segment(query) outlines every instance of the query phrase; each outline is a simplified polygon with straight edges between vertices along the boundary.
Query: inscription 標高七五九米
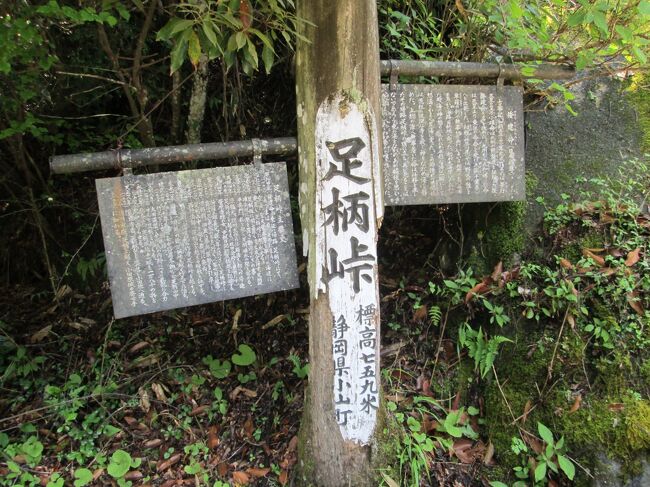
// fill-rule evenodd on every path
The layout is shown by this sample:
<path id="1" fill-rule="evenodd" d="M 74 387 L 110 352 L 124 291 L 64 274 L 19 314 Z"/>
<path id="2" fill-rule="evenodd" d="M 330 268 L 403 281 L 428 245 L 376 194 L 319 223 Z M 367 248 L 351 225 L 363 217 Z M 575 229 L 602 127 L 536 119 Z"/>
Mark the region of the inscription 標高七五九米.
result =
<path id="1" fill-rule="evenodd" d="M 298 287 L 295 252 L 285 163 L 272 163 L 259 166 L 239 166 L 163 173 L 96 180 L 109 277 L 115 314 L 117 318 Z"/>
<path id="2" fill-rule="evenodd" d="M 317 239 L 317 285 L 319 290 L 326 293 L 332 318 L 332 356 L 334 365 L 333 400 L 335 419 L 345 440 L 367 444 L 375 427 L 377 409 L 379 405 L 378 359 L 379 339 L 379 314 L 377 280 L 376 236 L 378 205 L 378 152 L 376 144 L 376 128 L 370 126 L 371 115 L 361 111 L 357 105 L 342 94 L 327 99 L 320 107 L 317 115 L 316 134 L 318 170 L 317 179 L 318 234 Z"/>
<path id="3" fill-rule="evenodd" d="M 503 201 L 525 199 L 525 179 L 522 88 L 513 86 L 406 85 L 382 85 L 383 145 L 383 167 L 386 205 L 403 205 Z"/>

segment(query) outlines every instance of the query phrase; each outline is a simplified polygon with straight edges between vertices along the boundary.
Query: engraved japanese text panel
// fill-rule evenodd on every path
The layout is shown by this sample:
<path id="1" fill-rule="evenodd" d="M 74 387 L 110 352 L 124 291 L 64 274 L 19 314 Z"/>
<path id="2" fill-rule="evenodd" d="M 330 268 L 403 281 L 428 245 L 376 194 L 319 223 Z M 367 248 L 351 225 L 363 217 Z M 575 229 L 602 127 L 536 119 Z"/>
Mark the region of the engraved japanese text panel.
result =
<path id="1" fill-rule="evenodd" d="M 96 181 L 103 234 L 114 309 L 117 318 L 299 287 L 285 163 L 271 163 L 258 166 L 237 166 L 102 179 Z"/>
<path id="2" fill-rule="evenodd" d="M 386 205 L 408 205 L 523 200 L 525 195 L 524 138 L 522 92 L 521 87 L 505 86 L 411 85 L 382 85 L 383 143 L 383 166 L 385 199 Z"/>

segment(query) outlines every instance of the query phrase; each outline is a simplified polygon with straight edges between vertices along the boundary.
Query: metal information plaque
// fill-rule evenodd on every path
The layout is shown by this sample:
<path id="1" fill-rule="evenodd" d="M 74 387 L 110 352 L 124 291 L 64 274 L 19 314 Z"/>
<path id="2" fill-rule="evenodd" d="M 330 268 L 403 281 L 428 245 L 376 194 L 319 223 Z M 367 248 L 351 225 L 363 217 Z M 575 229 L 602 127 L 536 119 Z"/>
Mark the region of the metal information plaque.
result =
<path id="1" fill-rule="evenodd" d="M 115 316 L 119 318 L 187 306 L 295 288 L 299 286 L 285 163 L 269 163 L 256 166 L 237 166 L 102 179 L 96 181 L 101 221 Z"/>
<path id="2" fill-rule="evenodd" d="M 409 85 L 386 85 L 382 86 L 383 144 L 383 165 L 385 200 L 386 205 L 409 205 L 524 200 L 525 195 L 524 138 L 522 88 L 510 86 Z"/>

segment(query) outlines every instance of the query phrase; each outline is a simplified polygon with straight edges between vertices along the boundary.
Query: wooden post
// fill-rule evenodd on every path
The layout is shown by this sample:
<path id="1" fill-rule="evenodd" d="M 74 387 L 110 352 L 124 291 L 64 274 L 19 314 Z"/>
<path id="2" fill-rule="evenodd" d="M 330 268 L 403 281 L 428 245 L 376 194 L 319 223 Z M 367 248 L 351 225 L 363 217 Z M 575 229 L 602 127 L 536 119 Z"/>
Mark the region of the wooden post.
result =
<path id="1" fill-rule="evenodd" d="M 309 256 L 308 273 L 311 298 L 309 332 L 310 364 L 309 392 L 303 416 L 298 485 L 341 486 L 376 485 L 376 452 L 381 419 L 379 357 L 379 300 L 376 244 L 378 228 L 382 220 L 380 85 L 377 9 L 375 0 L 298 0 L 297 15 L 306 20 L 301 33 L 307 40 L 298 42 L 296 62 L 298 139 L 300 163 L 300 200 L 304 250 Z"/>

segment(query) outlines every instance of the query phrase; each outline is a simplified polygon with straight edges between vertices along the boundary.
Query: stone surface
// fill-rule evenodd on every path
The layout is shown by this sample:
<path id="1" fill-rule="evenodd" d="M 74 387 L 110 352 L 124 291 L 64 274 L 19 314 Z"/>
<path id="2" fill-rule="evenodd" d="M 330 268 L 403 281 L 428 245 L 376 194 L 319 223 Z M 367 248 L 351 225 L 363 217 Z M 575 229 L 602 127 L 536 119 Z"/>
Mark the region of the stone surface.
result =
<path id="1" fill-rule="evenodd" d="M 382 85 L 383 147 L 383 164 L 385 199 L 387 205 L 403 205 L 507 201 L 525 199 L 525 181 L 522 92 L 520 87 L 506 86 L 415 85 Z"/>
<path id="2" fill-rule="evenodd" d="M 637 113 L 628 95 L 624 92 L 625 84 L 617 79 L 599 78 L 586 80 L 572 86 L 571 90 L 577 98 L 570 103 L 578 115 L 573 115 L 562 106 L 546 109 L 542 106 L 531 107 L 526 116 L 526 168 L 535 178 L 537 184 L 533 194 L 528 195 L 529 205 L 526 225 L 530 232 L 537 227 L 543 215 L 543 208 L 534 202 L 537 196 L 543 196 L 549 204 L 554 205 L 560 202 L 561 193 L 574 194 L 576 190 L 575 178 L 580 176 L 588 178 L 607 175 L 616 177 L 621 161 L 640 156 L 643 136 Z"/>
<path id="3" fill-rule="evenodd" d="M 594 487 L 646 487 L 650 485 L 650 463 L 644 458 L 641 462 L 641 472 L 637 475 L 624 481 L 622 478 L 622 467 L 620 463 L 615 460 L 609 458 L 603 453 L 598 453 L 597 458 L 596 467 L 593 473 L 594 478 L 590 484 Z"/>
<path id="4" fill-rule="evenodd" d="M 239 166 L 101 179 L 96 181 L 99 205 L 113 304 L 116 318 L 288 289 L 298 287 L 298 281 L 286 168 L 284 162 L 255 166 Z"/>

